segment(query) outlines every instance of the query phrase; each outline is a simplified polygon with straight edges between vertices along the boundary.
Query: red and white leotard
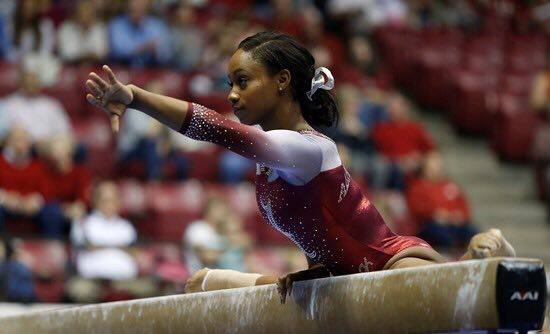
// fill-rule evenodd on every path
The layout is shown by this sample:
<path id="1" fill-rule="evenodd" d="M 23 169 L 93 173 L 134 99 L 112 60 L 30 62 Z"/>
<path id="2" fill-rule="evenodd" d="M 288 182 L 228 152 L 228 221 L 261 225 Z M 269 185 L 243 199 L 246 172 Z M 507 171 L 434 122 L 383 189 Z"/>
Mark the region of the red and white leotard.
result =
<path id="1" fill-rule="evenodd" d="M 272 130 L 267 132 L 258 127 L 245 125 L 228 119 L 205 107 L 197 104 L 191 104 L 180 132 L 191 138 L 215 143 L 257 162 L 256 190 L 258 206 L 264 218 L 274 227 L 294 242 L 306 255 L 312 263 L 321 263 L 328 267 L 333 274 L 348 274 L 360 272 L 381 270 L 389 259 L 400 251 L 413 246 L 431 247 L 424 241 L 415 237 L 395 235 L 387 226 L 378 211 L 352 179 L 342 164 L 335 143 L 329 138 L 315 131 Z"/>

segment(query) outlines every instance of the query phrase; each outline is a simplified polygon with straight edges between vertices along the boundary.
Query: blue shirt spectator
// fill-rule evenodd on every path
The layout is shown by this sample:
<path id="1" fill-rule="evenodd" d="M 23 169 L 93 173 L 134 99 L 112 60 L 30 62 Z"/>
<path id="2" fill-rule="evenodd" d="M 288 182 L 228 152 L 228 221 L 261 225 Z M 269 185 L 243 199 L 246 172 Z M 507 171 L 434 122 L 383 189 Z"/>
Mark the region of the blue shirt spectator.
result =
<path id="1" fill-rule="evenodd" d="M 8 54 L 10 45 L 10 42 L 6 27 L 7 26 L 6 22 L 3 17 L 0 16 L 0 58 L 6 58 Z"/>
<path id="2" fill-rule="evenodd" d="M 6 300 L 12 302 L 20 302 L 25 303 L 34 302 L 36 299 L 32 277 L 32 273 L 29 268 L 15 258 L 15 249 L 11 237 L 6 234 L 2 234 L 0 237 L 0 300 Z"/>
<path id="3" fill-rule="evenodd" d="M 7 301 L 16 302 L 28 303 L 36 301 L 31 271 L 23 264 L 14 260 L 7 260 L 0 264 L 0 280 L 3 284 L 4 294 Z"/>
<path id="4" fill-rule="evenodd" d="M 166 63 L 171 59 L 170 36 L 168 28 L 162 21 L 147 14 L 148 8 L 148 2 L 145 0 L 130 0 L 128 3 L 128 13 L 114 19 L 109 25 L 109 38 L 111 57 L 114 60 L 134 66 L 141 67 L 149 65 L 161 65 Z"/>
<path id="5" fill-rule="evenodd" d="M 389 116 L 386 110 L 384 105 L 369 101 L 370 100 L 364 100 L 360 107 L 359 114 L 359 119 L 365 127 L 367 137 L 370 137 L 373 129 L 375 125 L 381 122 L 389 121 Z"/>

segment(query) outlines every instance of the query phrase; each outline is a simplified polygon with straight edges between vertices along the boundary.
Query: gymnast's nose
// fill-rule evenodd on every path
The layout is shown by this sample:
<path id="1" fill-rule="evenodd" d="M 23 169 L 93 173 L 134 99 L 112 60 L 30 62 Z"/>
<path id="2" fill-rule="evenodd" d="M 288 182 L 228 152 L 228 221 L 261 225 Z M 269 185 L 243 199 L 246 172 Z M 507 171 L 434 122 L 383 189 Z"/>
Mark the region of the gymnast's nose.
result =
<path id="1" fill-rule="evenodd" d="M 228 95 L 228 100 L 231 104 L 233 106 L 237 104 L 239 100 L 239 95 L 233 90 L 231 90 Z"/>

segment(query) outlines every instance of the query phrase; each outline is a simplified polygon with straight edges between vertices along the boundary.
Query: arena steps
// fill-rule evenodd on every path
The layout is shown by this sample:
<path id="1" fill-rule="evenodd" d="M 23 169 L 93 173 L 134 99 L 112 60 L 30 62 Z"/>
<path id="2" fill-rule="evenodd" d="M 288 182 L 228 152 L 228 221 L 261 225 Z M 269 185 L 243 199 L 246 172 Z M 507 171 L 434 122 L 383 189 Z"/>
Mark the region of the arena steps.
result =
<path id="1" fill-rule="evenodd" d="M 546 222 L 546 213 L 542 204 L 536 198 L 532 169 L 529 165 L 508 164 L 500 162 L 491 150 L 488 144 L 481 138 L 477 139 L 459 136 L 454 132 L 443 116 L 430 113 L 423 113 L 419 116 L 434 138 L 442 152 L 448 173 L 457 183 L 461 185 L 467 194 L 471 204 L 474 220 L 481 229 L 487 229 L 493 227 L 500 228 L 515 247 L 519 256 L 542 258 L 548 269 L 550 265 L 550 227 Z"/>

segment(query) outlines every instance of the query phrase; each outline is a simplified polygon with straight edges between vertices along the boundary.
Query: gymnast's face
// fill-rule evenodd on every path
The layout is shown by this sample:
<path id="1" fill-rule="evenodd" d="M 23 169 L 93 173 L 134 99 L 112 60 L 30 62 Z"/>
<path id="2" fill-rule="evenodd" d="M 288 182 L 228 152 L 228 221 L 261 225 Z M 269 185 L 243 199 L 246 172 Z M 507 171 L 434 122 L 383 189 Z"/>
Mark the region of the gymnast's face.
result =
<path id="1" fill-rule="evenodd" d="M 270 75 L 266 67 L 258 61 L 252 58 L 250 53 L 239 49 L 233 55 L 230 60 L 228 68 L 228 72 L 229 84 L 231 88 L 228 97 L 230 103 L 237 118 L 244 124 L 252 125 L 255 124 L 262 124 L 273 112 L 280 100 L 278 75 Z"/>

